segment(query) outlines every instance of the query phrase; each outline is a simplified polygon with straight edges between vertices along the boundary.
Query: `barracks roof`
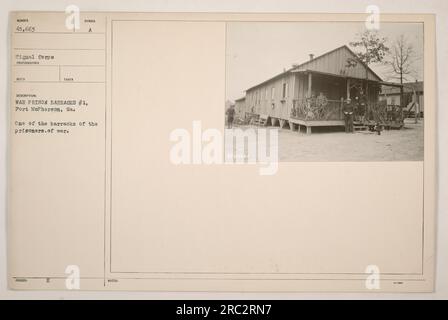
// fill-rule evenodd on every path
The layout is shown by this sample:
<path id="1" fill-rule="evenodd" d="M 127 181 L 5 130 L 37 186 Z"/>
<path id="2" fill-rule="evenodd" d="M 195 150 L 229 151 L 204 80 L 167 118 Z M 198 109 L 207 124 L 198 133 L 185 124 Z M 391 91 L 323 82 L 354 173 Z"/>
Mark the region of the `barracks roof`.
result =
<path id="1" fill-rule="evenodd" d="M 249 88 L 245 91 L 248 91 L 290 73 L 301 72 L 314 72 L 348 78 L 365 79 L 367 70 L 368 80 L 382 82 L 382 79 L 369 67 L 358 58 L 354 52 L 345 45 L 337 48 L 303 63 L 295 66 L 271 78 Z M 356 65 L 352 66 L 348 66 L 348 60 L 357 61 Z"/>

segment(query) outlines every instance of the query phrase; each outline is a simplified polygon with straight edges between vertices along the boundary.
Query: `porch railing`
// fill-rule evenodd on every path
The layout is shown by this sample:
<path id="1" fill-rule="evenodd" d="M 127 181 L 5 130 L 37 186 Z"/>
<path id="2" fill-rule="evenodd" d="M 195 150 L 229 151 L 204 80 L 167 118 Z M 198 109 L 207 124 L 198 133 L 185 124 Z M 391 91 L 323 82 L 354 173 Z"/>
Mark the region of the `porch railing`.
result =
<path id="1" fill-rule="evenodd" d="M 342 109 L 343 111 L 343 100 L 333 100 L 313 98 L 305 98 L 303 99 L 297 99 L 293 100 L 293 107 L 291 110 L 291 118 L 310 121 L 314 120 L 318 121 L 339 120 L 344 120 Z"/>
<path id="2" fill-rule="evenodd" d="M 368 105 L 365 117 L 367 121 L 371 121 L 380 123 L 385 124 L 383 123 L 396 122 L 402 122 L 404 118 L 404 111 L 402 107 L 398 105 L 387 104 L 386 101 L 381 101 L 376 103 Z"/>

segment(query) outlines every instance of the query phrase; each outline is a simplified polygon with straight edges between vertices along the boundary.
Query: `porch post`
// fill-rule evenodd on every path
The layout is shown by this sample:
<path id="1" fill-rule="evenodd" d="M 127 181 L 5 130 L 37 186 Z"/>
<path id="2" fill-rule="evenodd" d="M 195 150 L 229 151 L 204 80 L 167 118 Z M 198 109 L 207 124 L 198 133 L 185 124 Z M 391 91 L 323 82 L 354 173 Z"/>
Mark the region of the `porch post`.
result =
<path id="1" fill-rule="evenodd" d="M 290 130 L 293 131 L 294 131 L 294 123 L 290 121 L 288 122 Z"/>
<path id="2" fill-rule="evenodd" d="M 339 115 L 340 119 L 344 119 L 343 115 L 344 99 L 342 96 L 341 98 L 339 111 Z"/>
<path id="3" fill-rule="evenodd" d="M 310 97 L 311 97 L 312 89 L 312 74 L 310 71 L 308 74 L 308 85 L 307 96 Z"/>
<path id="4" fill-rule="evenodd" d="M 346 94 L 346 98 L 349 99 L 350 99 L 350 80 L 351 79 L 347 78 L 347 83 Z"/>

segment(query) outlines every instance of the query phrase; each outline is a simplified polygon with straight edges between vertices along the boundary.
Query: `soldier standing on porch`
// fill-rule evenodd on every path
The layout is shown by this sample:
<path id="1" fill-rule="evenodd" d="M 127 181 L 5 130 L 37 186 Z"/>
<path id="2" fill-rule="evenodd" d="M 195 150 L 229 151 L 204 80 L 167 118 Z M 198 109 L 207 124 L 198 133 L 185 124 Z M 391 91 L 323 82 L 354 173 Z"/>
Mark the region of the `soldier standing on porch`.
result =
<path id="1" fill-rule="evenodd" d="M 357 119 L 363 123 L 364 123 L 366 113 L 367 109 L 367 97 L 362 88 L 360 91 L 360 97 L 358 103 L 359 103 L 358 108 L 358 115 L 359 119 Z"/>
<path id="2" fill-rule="evenodd" d="M 344 109 L 343 109 L 345 124 L 345 132 L 348 133 L 352 133 L 354 132 L 353 121 L 353 107 L 350 99 L 347 99 L 344 104 Z"/>

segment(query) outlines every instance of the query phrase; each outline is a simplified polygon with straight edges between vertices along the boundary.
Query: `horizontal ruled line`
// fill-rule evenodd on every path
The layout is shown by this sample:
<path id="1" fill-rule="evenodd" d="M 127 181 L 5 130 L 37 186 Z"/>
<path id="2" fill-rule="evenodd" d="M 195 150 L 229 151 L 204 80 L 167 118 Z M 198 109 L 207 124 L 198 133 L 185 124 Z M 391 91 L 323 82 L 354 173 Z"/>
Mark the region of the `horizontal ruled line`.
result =
<path id="1" fill-rule="evenodd" d="M 103 32 L 66 32 L 48 32 L 40 31 L 42 32 L 37 31 L 33 32 L 25 32 L 15 31 L 14 34 L 106 34 Z"/>
<path id="2" fill-rule="evenodd" d="M 58 66 L 65 67 L 105 67 L 105 65 L 52 65 L 34 64 L 15 64 L 14 67 L 60 67 Z"/>
<path id="3" fill-rule="evenodd" d="M 90 84 L 98 83 L 102 83 L 104 84 L 105 82 L 94 81 L 88 82 L 90 81 L 14 81 L 14 83 L 72 83 L 70 84 L 77 83 L 92 83 Z"/>
<path id="4" fill-rule="evenodd" d="M 46 50 L 71 51 L 93 51 L 105 51 L 105 49 L 93 48 L 53 48 L 13 48 L 13 50 Z"/>

